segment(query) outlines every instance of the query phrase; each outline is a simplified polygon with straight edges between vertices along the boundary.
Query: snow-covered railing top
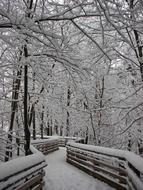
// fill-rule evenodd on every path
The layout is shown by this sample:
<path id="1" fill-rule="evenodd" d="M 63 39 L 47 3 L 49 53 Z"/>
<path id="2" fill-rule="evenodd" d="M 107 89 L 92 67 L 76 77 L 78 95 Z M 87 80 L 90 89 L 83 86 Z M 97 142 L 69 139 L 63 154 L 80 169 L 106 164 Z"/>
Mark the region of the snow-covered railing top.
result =
<path id="1" fill-rule="evenodd" d="M 91 145 L 86 145 L 77 143 L 69 142 L 67 145 L 68 152 L 67 157 L 67 161 L 73 164 L 94 176 L 108 183 L 112 186 L 118 189 L 128 189 L 130 186 L 130 189 L 137 190 L 143 190 L 143 158 L 139 156 L 132 152 L 121 150 L 95 146 Z"/>
<path id="2" fill-rule="evenodd" d="M 33 147 L 31 145 L 31 151 L 34 153 L 32 155 L 17 158 L 4 163 L 1 163 L 0 166 L 0 189 L 2 190 L 7 189 L 5 190 L 19 188 L 19 186 L 23 185 L 25 183 L 29 185 L 31 185 L 30 184 L 34 185 L 34 182 L 37 184 L 38 183 L 34 181 L 33 182 L 33 178 L 42 180 L 43 172 L 43 168 L 47 165 L 45 161 L 44 155 Z M 29 184 L 28 183 L 28 179 L 30 179 Z M 42 185 L 40 184 L 38 184 L 38 185 Z M 29 187 L 31 186 L 27 186 Z M 40 180 L 39 182 L 40 183 Z"/>

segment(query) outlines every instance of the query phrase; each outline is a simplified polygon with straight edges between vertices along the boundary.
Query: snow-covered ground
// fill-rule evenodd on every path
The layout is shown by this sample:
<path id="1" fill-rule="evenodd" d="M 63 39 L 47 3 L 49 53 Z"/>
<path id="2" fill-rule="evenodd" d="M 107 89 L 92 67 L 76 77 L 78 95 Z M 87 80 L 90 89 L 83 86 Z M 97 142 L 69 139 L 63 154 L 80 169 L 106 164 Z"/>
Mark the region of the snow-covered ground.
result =
<path id="1" fill-rule="evenodd" d="M 46 156 L 46 160 L 48 164 L 48 165 L 45 170 L 46 171 L 45 182 L 44 190 L 113 190 L 113 188 L 112 188 L 106 184 L 96 179 L 75 167 L 71 165 L 66 162 L 66 148 L 61 147 L 59 150 Z"/>

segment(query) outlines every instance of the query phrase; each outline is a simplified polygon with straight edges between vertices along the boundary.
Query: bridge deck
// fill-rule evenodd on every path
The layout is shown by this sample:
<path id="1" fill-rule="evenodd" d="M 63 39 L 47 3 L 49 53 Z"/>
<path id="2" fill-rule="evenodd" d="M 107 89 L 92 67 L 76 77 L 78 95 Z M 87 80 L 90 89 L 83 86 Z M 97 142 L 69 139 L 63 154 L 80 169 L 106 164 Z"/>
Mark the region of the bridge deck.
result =
<path id="1" fill-rule="evenodd" d="M 60 148 L 59 150 L 52 153 L 46 156 L 46 160 L 48 164 L 48 165 L 45 170 L 46 171 L 45 182 L 44 190 L 113 190 L 113 188 L 112 188 L 106 184 L 90 176 L 82 171 L 71 165 L 66 162 L 66 148 Z"/>

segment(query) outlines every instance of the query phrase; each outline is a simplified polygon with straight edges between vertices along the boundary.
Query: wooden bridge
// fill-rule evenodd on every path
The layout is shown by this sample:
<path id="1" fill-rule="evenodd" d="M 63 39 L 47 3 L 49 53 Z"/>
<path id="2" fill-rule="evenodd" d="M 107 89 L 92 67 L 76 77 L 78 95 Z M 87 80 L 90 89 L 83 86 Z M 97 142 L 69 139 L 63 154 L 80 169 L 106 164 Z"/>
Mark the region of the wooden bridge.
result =
<path id="1" fill-rule="evenodd" d="M 45 155 L 57 150 L 62 146 L 66 146 L 67 151 L 66 155 L 66 159 L 67 163 L 71 164 L 82 170 L 88 174 L 106 183 L 110 186 L 116 189 L 121 190 L 143 190 L 143 159 L 139 156 L 131 152 L 126 151 L 107 148 L 100 147 L 89 145 L 81 144 L 82 140 L 80 139 L 78 142 L 70 141 L 66 143 L 67 139 L 57 137 L 57 138 L 32 141 L 31 150 L 33 154 L 25 157 L 19 157 L 15 159 L 9 161 L 5 163 L 2 162 L 0 165 L 0 190 L 10 190 L 14 189 L 19 190 L 26 190 L 30 189 L 34 190 L 43 189 L 44 183 L 45 183 L 44 178 L 45 173 L 44 168 L 47 167 L 46 159 Z M 47 190 L 51 187 L 46 186 Z"/>

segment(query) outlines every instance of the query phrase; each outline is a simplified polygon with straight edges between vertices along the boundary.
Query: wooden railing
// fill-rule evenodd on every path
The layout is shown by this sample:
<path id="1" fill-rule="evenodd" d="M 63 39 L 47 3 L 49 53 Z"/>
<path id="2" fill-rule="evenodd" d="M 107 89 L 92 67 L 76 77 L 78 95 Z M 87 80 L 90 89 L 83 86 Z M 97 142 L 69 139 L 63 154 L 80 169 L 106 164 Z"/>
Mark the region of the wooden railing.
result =
<path id="1" fill-rule="evenodd" d="M 108 148 L 98 147 L 90 145 L 84 145 L 77 143 L 68 143 L 67 146 L 67 162 L 68 162 L 98 179 L 107 183 L 111 186 L 119 190 L 143 190 L 143 158 L 131 152 L 113 149 Z"/>
<path id="2" fill-rule="evenodd" d="M 65 147 L 68 142 L 71 141 L 80 143 L 84 143 L 84 139 L 83 138 L 73 137 L 69 137 L 63 136 L 65 137 L 59 136 L 44 136 L 43 139 L 32 140 L 32 144 L 39 150 L 43 152 L 45 155 L 46 153 L 46 149 L 48 150 L 47 153 L 51 152 L 58 149 L 58 147 Z M 57 149 L 53 149 L 55 144 L 56 148 Z M 51 146 L 51 151 L 49 151 L 49 149 Z M 44 152 L 45 150 L 45 154 Z"/>
<path id="3" fill-rule="evenodd" d="M 32 141 L 31 150 L 33 154 L 26 156 L 20 157 L 9 161 L 5 163 L 0 164 L 0 190 L 13 190 L 11 189 L 20 190 L 28 190 L 26 189 L 35 190 L 41 190 L 44 182 L 43 180 L 43 176 L 45 175 L 43 168 L 47 165 L 45 161 L 45 158 L 43 154 L 47 154 L 54 151 L 59 149 L 59 141 L 58 137 L 53 139 L 46 139 L 40 140 L 42 139 Z"/>
<path id="4" fill-rule="evenodd" d="M 59 147 L 62 147 L 66 146 L 67 142 L 72 140 L 74 142 L 82 143 L 83 141 L 84 140 L 80 138 L 78 139 L 79 138 L 69 137 L 47 137 L 49 138 L 42 139 L 32 140 L 32 145 L 41 152 L 45 155 L 49 153 L 59 149 Z"/>
<path id="5" fill-rule="evenodd" d="M 25 190 L 30 189 L 37 190 L 41 190 L 44 182 L 43 180 L 44 172 L 44 167 L 47 165 L 45 161 L 44 156 L 43 154 L 47 154 L 56 150 L 58 150 L 61 145 L 65 146 L 65 145 L 67 141 L 65 138 L 53 137 L 50 138 L 46 137 L 49 139 L 43 139 L 33 140 L 31 143 L 31 150 L 33 154 L 32 154 L 28 156 L 22 156 L 9 161 L 5 163 L 1 163 L 0 166 L 0 190 L 9 190 L 13 189 L 18 190 Z"/>
<path id="6" fill-rule="evenodd" d="M 55 151 L 59 149 L 59 139 L 57 138 L 53 139 L 45 139 L 41 140 L 43 139 L 37 140 L 33 140 L 32 143 L 33 146 L 45 155 L 46 155 L 51 152 Z"/>
<path id="7" fill-rule="evenodd" d="M 0 190 L 13 190 L 11 189 L 18 190 L 25 190 L 29 189 L 34 190 L 41 190 L 44 182 L 43 181 L 44 172 L 43 168 L 47 165 L 44 158 L 44 155 L 35 149 L 36 148 L 31 147 L 33 154 L 26 156 L 20 157 L 9 161 L 5 163 L 0 164 Z"/>

